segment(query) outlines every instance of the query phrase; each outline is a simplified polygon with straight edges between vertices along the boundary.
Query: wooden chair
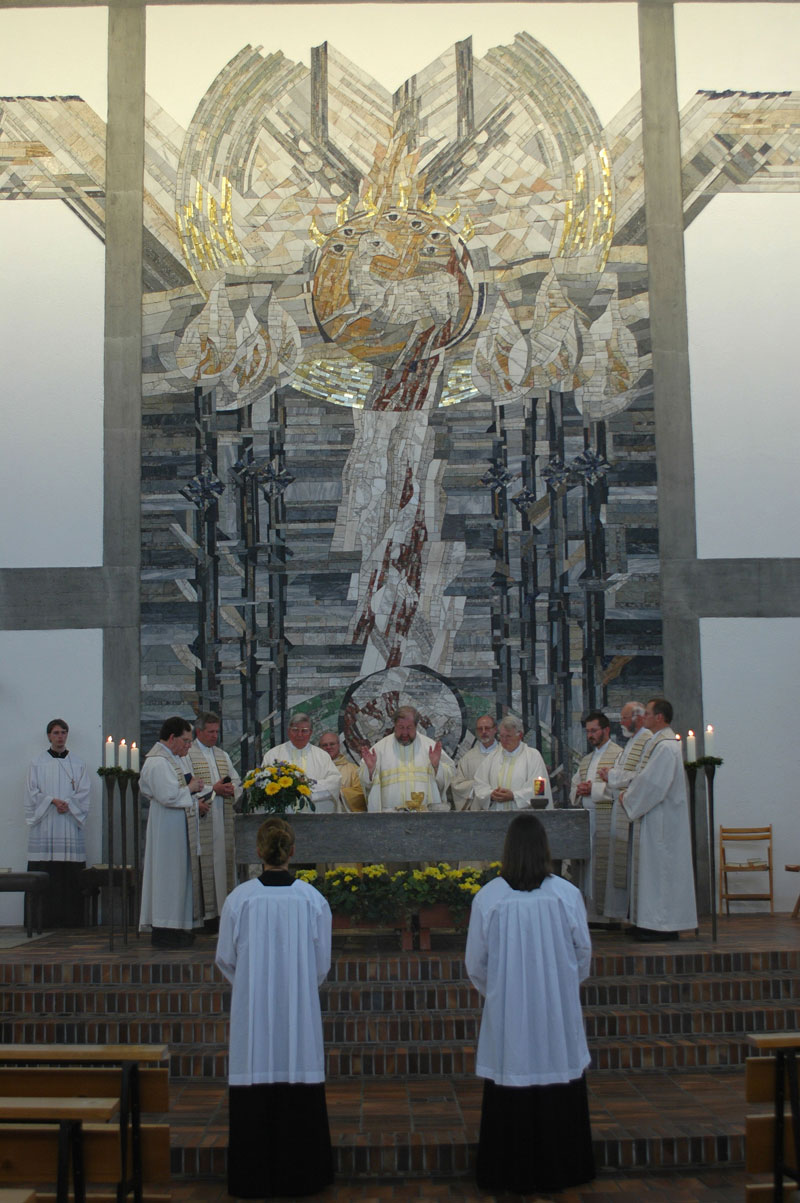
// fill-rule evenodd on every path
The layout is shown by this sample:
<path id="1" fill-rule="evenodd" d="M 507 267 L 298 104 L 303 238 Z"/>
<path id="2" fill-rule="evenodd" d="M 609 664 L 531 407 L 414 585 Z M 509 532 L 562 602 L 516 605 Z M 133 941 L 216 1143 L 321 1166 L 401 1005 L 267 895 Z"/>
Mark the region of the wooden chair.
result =
<path id="1" fill-rule="evenodd" d="M 795 903 L 791 916 L 794 919 L 800 915 L 800 893 Z M 800 864 L 793 865 L 785 865 L 785 871 L 791 872 L 800 873 Z"/>
<path id="2" fill-rule="evenodd" d="M 726 913 L 730 915 L 730 901 L 769 901 L 770 913 L 774 913 L 773 887 L 772 825 L 763 827 L 735 828 L 721 826 L 719 830 L 719 880 L 720 910 L 725 902 Z M 731 892 L 728 883 L 728 874 L 753 873 L 768 874 L 769 892 Z M 743 861 L 742 856 L 746 850 L 741 845 L 758 845 L 760 855 Z"/>

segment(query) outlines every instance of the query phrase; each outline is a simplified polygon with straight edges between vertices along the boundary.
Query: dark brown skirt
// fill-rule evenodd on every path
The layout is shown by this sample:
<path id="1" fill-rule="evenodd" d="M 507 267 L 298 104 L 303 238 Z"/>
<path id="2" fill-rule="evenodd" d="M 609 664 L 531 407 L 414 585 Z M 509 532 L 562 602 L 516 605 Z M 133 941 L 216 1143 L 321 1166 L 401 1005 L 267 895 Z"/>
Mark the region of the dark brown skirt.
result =
<path id="1" fill-rule="evenodd" d="M 589 1182 L 596 1176 L 592 1145 L 586 1079 L 582 1078 L 562 1084 L 521 1087 L 504 1087 L 486 1079 L 484 1086 L 476 1173 L 477 1183 L 482 1189 L 520 1194 L 559 1190 Z"/>
<path id="2" fill-rule="evenodd" d="M 321 1192 L 333 1181 L 333 1161 L 326 1104 L 324 1083 L 305 1084 L 273 1083 L 229 1088 L 228 1194 L 242 1199 L 309 1195 Z"/>

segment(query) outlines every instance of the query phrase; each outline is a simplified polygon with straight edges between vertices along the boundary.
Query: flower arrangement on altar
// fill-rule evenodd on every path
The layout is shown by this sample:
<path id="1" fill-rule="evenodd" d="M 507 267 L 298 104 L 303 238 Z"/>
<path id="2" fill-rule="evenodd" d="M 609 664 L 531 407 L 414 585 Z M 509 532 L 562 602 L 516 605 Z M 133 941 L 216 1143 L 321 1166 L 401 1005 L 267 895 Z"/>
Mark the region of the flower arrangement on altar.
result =
<path id="1" fill-rule="evenodd" d="M 466 922 L 473 897 L 483 885 L 498 875 L 500 863 L 494 862 L 484 869 L 474 868 L 455 869 L 443 862 L 435 865 L 389 873 L 384 864 L 369 864 L 358 867 L 345 865 L 334 867 L 321 876 L 314 870 L 299 870 L 296 876 L 315 886 L 326 897 L 333 913 L 345 915 L 357 920 L 389 924 L 401 917 L 409 917 L 430 906 L 446 905 L 456 923 Z"/>
<path id="2" fill-rule="evenodd" d="M 243 782 L 242 813 L 259 811 L 281 814 L 291 811 L 299 811 L 307 807 L 314 812 L 316 808 L 311 799 L 313 782 L 297 765 L 283 761 L 255 769 L 248 773 Z"/>

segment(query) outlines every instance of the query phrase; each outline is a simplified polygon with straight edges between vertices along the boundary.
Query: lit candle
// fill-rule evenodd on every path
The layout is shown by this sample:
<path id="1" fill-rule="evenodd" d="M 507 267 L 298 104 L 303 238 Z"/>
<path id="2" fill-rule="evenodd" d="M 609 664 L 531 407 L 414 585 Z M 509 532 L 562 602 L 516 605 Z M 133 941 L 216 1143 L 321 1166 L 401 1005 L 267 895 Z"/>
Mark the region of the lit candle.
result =
<path id="1" fill-rule="evenodd" d="M 118 766 L 122 769 L 127 769 L 128 765 L 128 750 L 126 740 L 122 739 L 120 742 L 118 748 Z"/>
<path id="2" fill-rule="evenodd" d="M 140 766 L 140 760 L 139 749 L 136 743 L 132 742 L 130 750 L 130 767 L 132 771 L 139 772 Z"/>
<path id="3" fill-rule="evenodd" d="M 705 730 L 704 751 L 706 756 L 714 756 L 714 729 L 712 725 L 707 725 Z"/>
<path id="4" fill-rule="evenodd" d="M 695 761 L 697 757 L 696 750 L 696 738 L 693 730 L 689 730 L 687 735 L 686 748 L 688 762 Z"/>
<path id="5" fill-rule="evenodd" d="M 534 781 L 534 796 L 543 796 L 545 793 L 545 779 L 542 777 L 536 777 Z"/>
<path id="6" fill-rule="evenodd" d="M 675 739 L 679 744 L 682 742 L 681 737 L 682 736 L 678 733 L 675 734 Z"/>
<path id="7" fill-rule="evenodd" d="M 104 763 L 104 767 L 109 768 L 115 766 L 115 747 L 113 737 L 108 736 L 105 744 Z"/>

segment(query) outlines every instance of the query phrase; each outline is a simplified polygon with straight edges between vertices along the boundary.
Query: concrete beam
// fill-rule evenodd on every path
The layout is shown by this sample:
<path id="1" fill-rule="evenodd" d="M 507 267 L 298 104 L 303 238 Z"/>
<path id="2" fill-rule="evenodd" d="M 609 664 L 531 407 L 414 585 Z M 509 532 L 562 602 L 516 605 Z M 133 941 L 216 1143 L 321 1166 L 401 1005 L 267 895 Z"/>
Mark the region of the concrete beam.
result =
<path id="1" fill-rule="evenodd" d="M 732 559 L 704 559 L 692 561 L 671 561 L 662 565 L 663 611 L 678 620 L 693 617 L 748 617 L 757 618 L 800 617 L 800 558 Z"/>
<path id="2" fill-rule="evenodd" d="M 137 4 L 109 8 L 108 41 L 108 120 L 106 150 L 106 260 L 104 394 L 104 564 L 134 575 L 123 623 L 110 613 L 104 636 L 103 724 L 106 731 L 138 736 L 140 679 L 140 608 L 139 599 L 141 484 L 141 401 L 145 43 L 146 9 Z"/>
<path id="3" fill-rule="evenodd" d="M 138 626 L 139 568 L 109 569 L 98 567 L 17 568 L 0 570 L 0 629 L 15 630 L 91 629 Z"/>

